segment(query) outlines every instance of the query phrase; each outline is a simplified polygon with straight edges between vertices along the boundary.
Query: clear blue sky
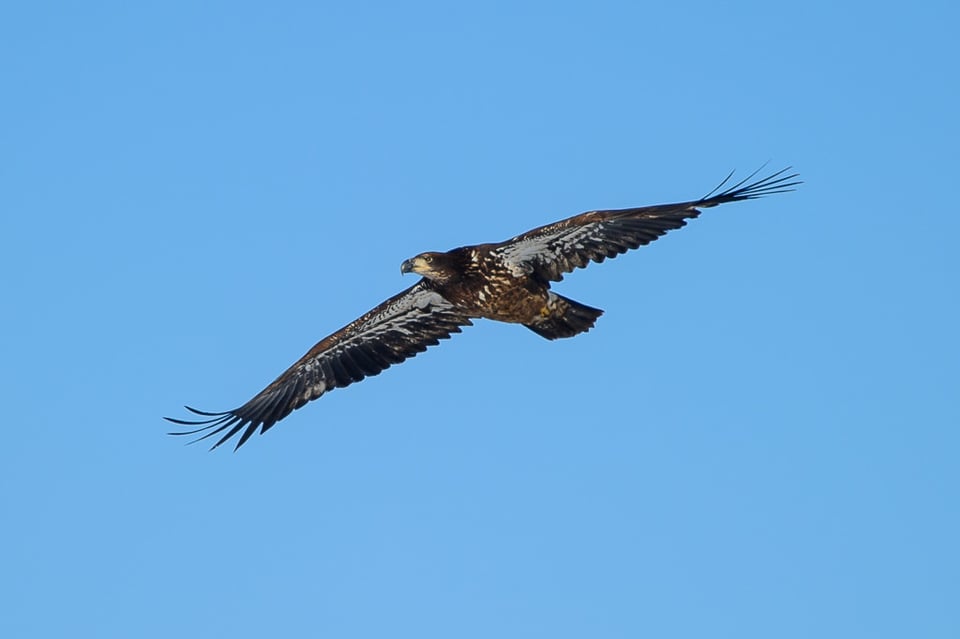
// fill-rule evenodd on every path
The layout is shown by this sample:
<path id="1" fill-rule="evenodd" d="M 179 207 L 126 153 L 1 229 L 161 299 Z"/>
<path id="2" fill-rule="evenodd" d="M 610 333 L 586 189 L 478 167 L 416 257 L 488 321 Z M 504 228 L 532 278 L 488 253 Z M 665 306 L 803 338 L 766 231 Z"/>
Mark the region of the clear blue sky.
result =
<path id="1" fill-rule="evenodd" d="M 952 638 L 960 636 L 960 306 L 957 193 L 957 9 L 948 1 L 898 4 L 814 2 L 799 3 L 373 3 L 19 3 L 0 9 L 0 264 L 3 274 L 2 378 L 5 438 L 0 454 L 2 637 L 511 637 Z M 715 209 L 654 245 L 569 276 L 557 290 L 607 312 L 588 335 L 551 343 L 520 327 L 482 322 L 416 359 L 313 403 L 234 454 L 167 438 L 163 415 L 183 416 L 181 404 L 222 411 L 242 403 L 323 337 L 415 280 L 398 272 L 401 261 L 419 252 L 500 239 L 585 210 L 677 201 L 701 196 L 733 168 L 747 173 L 769 160 L 771 170 L 791 163 L 807 182 L 795 193 Z"/>

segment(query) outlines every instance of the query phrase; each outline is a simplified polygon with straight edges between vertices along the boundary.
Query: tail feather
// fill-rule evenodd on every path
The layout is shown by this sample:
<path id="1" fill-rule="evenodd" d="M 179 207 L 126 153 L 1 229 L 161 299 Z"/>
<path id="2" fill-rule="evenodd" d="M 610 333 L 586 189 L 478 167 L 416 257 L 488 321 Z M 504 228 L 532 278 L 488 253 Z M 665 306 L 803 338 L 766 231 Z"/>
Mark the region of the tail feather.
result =
<path id="1" fill-rule="evenodd" d="M 553 313 L 533 323 L 525 324 L 526 327 L 545 338 L 550 340 L 575 336 L 580 333 L 587 331 L 594 326 L 596 319 L 603 314 L 602 310 L 591 307 L 552 293 L 549 307 Z"/>

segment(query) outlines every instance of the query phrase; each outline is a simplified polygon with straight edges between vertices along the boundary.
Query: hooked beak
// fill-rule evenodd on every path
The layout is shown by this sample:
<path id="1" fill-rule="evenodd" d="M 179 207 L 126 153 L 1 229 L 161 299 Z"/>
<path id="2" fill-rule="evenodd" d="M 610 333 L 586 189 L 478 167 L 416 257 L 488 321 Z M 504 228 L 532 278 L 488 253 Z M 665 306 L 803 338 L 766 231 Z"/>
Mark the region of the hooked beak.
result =
<path id="1" fill-rule="evenodd" d="M 404 261 L 401 265 L 400 270 L 401 270 L 401 274 L 405 274 L 409 273 L 414 272 L 414 265 L 412 261 L 408 259 Z"/>

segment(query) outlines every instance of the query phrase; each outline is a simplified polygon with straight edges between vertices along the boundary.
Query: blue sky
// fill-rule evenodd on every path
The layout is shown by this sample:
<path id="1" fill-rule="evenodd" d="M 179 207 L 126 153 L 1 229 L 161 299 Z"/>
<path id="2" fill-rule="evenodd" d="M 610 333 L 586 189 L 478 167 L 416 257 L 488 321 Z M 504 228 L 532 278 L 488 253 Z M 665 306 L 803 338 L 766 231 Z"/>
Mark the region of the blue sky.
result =
<path id="1" fill-rule="evenodd" d="M 960 306 L 955 191 L 958 97 L 954 5 L 928 1 L 884 9 L 869 3 L 483 3 L 22 3 L 0 9 L 0 230 L 4 296 L 3 365 L 6 441 L 0 453 L 0 505 L 3 513 L 0 635 L 7 637 L 331 636 L 336 637 L 960 637 L 960 470 Z M 182 416 L 182 403 L 219 411 L 242 404 L 321 338 L 415 281 L 398 273 L 401 261 L 422 251 L 497 240 L 575 213 L 697 198 L 733 169 L 748 173 L 768 160 L 770 169 L 792 164 L 806 182 L 797 192 L 715 209 L 651 246 L 571 275 L 556 290 L 607 312 L 589 334 L 551 343 L 520 327 L 483 322 L 396 369 L 313 402 L 235 454 L 168 438 L 162 415 Z"/>

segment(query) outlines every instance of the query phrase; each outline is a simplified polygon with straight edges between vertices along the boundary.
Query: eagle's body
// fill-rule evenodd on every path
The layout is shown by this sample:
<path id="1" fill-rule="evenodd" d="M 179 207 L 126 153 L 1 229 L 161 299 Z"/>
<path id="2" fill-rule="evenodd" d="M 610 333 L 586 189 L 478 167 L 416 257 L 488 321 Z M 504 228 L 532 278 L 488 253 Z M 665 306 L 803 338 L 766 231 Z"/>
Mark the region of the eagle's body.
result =
<path id="1" fill-rule="evenodd" d="M 513 265 L 503 257 L 505 243 L 462 247 L 445 253 L 427 253 L 405 262 L 401 269 L 405 272 L 419 272 L 428 280 L 431 288 L 451 302 L 468 317 L 522 324 L 549 339 L 572 336 L 589 329 L 602 312 L 564 298 L 551 291 L 549 281 Z"/>
<path id="2" fill-rule="evenodd" d="M 179 434 L 205 433 L 200 440 L 226 431 L 215 443 L 214 448 L 242 431 L 237 448 L 258 430 L 262 433 L 297 408 L 335 388 L 347 386 L 401 362 L 467 326 L 479 318 L 522 324 L 547 339 L 567 338 L 591 329 L 602 311 L 568 299 L 550 290 L 551 283 L 563 280 L 563 274 L 644 245 L 700 215 L 701 209 L 787 191 L 798 182 L 784 170 L 747 185 L 749 178 L 726 190 L 694 201 L 628 209 L 589 212 L 541 227 L 502 242 L 462 247 L 445 252 L 426 252 L 403 262 L 401 272 L 422 274 L 422 280 L 319 342 L 309 352 L 245 405 L 219 414 L 188 409 L 209 419 L 197 420 L 166 419 L 199 428 Z"/>

